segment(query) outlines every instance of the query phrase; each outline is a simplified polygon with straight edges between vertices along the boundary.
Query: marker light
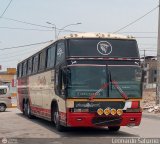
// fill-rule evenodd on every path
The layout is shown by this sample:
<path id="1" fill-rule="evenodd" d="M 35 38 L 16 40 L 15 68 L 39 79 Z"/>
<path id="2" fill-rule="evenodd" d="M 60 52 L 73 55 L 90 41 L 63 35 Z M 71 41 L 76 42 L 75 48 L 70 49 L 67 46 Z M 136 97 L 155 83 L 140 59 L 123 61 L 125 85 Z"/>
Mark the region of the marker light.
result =
<path id="1" fill-rule="evenodd" d="M 122 109 L 118 109 L 117 112 L 117 113 L 120 117 L 123 113 L 123 110 Z"/>
<path id="2" fill-rule="evenodd" d="M 104 111 L 105 116 L 106 115 L 109 115 L 111 112 L 112 111 L 108 108 L 107 107 Z"/>
<path id="3" fill-rule="evenodd" d="M 97 111 L 98 115 L 102 115 L 104 113 L 102 108 L 99 108 Z"/>
<path id="4" fill-rule="evenodd" d="M 114 115 L 115 115 L 117 111 L 115 110 L 117 109 L 111 109 L 111 114 Z"/>

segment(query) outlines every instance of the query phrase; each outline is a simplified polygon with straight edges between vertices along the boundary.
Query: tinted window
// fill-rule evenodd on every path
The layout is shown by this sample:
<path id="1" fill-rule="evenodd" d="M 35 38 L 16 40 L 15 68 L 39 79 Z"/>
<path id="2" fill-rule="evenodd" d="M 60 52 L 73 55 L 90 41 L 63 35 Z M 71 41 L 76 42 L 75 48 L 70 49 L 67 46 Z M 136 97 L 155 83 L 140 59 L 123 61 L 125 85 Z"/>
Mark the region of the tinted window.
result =
<path id="1" fill-rule="evenodd" d="M 39 62 L 40 60 L 39 65 L 39 70 L 44 70 L 45 66 L 46 54 L 46 52 L 44 50 L 41 54 L 40 52 L 40 55 Z"/>
<path id="2" fill-rule="evenodd" d="M 5 88 L 0 88 L 0 95 L 6 94 L 7 93 L 7 89 Z"/>
<path id="3" fill-rule="evenodd" d="M 138 58 L 139 56 L 138 48 L 137 43 L 135 40 L 128 40 L 110 39 L 72 39 L 70 40 L 69 41 L 69 56 L 84 56 L 101 57 L 125 57 Z"/>
<path id="4" fill-rule="evenodd" d="M 33 62 L 33 73 L 36 73 L 38 70 L 38 60 L 39 56 L 37 54 L 35 57 L 34 55 Z"/>
<path id="5" fill-rule="evenodd" d="M 20 78 L 22 75 L 22 64 L 19 64 L 18 75 Z"/>
<path id="6" fill-rule="evenodd" d="M 61 42 L 57 44 L 57 50 L 56 61 L 56 65 L 57 65 L 63 62 L 65 58 L 65 46 L 64 42 Z"/>
<path id="7" fill-rule="evenodd" d="M 55 61 L 55 51 L 56 47 L 54 46 L 53 46 L 47 50 L 47 57 L 48 55 L 47 60 L 47 68 L 49 68 L 54 67 Z"/>
<path id="8" fill-rule="evenodd" d="M 23 76 L 26 76 L 27 66 L 27 62 L 26 60 L 23 64 Z"/>
<path id="9" fill-rule="evenodd" d="M 27 73 L 29 76 L 32 72 L 32 59 L 31 57 L 28 61 L 28 69 Z"/>

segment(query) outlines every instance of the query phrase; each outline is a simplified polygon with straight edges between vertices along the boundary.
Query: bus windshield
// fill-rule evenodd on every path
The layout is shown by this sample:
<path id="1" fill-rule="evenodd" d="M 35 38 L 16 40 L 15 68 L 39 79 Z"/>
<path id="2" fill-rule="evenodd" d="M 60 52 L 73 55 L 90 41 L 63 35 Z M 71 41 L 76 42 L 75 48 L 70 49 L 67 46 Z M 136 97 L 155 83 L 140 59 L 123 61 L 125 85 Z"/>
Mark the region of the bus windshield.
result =
<path id="1" fill-rule="evenodd" d="M 68 87 L 67 91 L 68 95 L 68 98 L 72 98 L 76 97 L 81 98 L 88 98 L 92 95 L 96 93 L 103 85 L 107 83 L 107 75 L 106 66 L 72 66 L 67 69 L 69 70 L 68 77 Z M 97 92 L 96 98 L 106 98 L 108 97 L 107 92 L 108 89 L 103 89 L 103 90 L 98 93 Z"/>
<path id="2" fill-rule="evenodd" d="M 112 81 L 116 81 L 117 85 L 120 87 L 121 91 L 122 91 L 126 94 L 128 98 L 139 98 L 141 97 L 142 87 L 142 81 L 141 83 L 142 73 L 141 68 L 137 66 L 117 66 L 113 65 L 115 66 L 109 66 L 108 68 L 110 75 L 111 82 Z M 110 85 L 109 96 L 111 98 L 121 98 L 120 92 L 117 89 L 114 84 L 111 83 Z"/>
<path id="3" fill-rule="evenodd" d="M 67 82 L 68 80 L 67 89 L 67 97 L 70 98 L 89 98 L 95 94 L 95 98 L 123 98 L 122 93 L 120 92 L 124 92 L 128 98 L 141 98 L 142 86 L 141 77 L 142 79 L 142 72 L 140 67 L 136 66 L 118 66 L 115 65 L 111 66 L 72 66 L 68 67 Z M 117 88 L 113 82 L 116 82 L 118 88 Z"/>

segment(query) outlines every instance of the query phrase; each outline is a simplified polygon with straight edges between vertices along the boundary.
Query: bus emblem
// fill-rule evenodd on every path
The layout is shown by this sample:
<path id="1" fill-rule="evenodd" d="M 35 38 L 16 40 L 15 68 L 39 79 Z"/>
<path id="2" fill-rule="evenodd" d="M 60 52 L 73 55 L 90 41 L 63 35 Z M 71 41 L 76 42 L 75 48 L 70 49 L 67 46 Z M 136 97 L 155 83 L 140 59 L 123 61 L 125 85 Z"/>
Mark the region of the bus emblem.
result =
<path id="1" fill-rule="evenodd" d="M 97 49 L 100 54 L 105 55 L 109 55 L 112 51 L 112 47 L 110 43 L 106 41 L 100 41 L 97 45 Z"/>

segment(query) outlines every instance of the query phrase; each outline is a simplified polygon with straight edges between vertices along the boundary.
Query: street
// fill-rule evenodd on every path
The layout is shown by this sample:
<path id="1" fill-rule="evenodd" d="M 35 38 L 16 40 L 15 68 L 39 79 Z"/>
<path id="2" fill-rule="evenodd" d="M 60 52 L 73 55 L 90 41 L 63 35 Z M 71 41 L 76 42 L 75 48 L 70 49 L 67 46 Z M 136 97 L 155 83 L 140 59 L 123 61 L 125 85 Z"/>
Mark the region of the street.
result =
<path id="1" fill-rule="evenodd" d="M 160 124 L 160 120 L 144 118 L 143 117 L 141 125 L 138 127 L 131 128 L 127 127 L 122 127 L 119 132 L 110 132 L 106 129 L 86 129 L 78 128 L 70 129 L 65 132 L 62 133 L 58 132 L 50 122 L 37 118 L 31 120 L 27 118 L 17 109 L 7 109 L 7 111 L 3 113 L 0 113 L 0 139 L 5 138 L 12 138 L 12 142 L 14 139 L 14 143 L 18 142 L 16 141 L 21 141 L 21 143 L 31 143 L 31 141 L 35 143 L 42 143 L 48 141 L 47 143 L 54 143 L 58 144 L 65 143 L 79 143 L 79 144 L 84 142 L 90 144 L 88 143 L 96 144 L 107 143 L 108 139 L 112 137 L 118 138 L 125 137 L 132 137 L 153 138 L 159 138 L 160 136 L 160 130 L 159 128 Z M 1 144 L 1 139 L 0 142 Z"/>

